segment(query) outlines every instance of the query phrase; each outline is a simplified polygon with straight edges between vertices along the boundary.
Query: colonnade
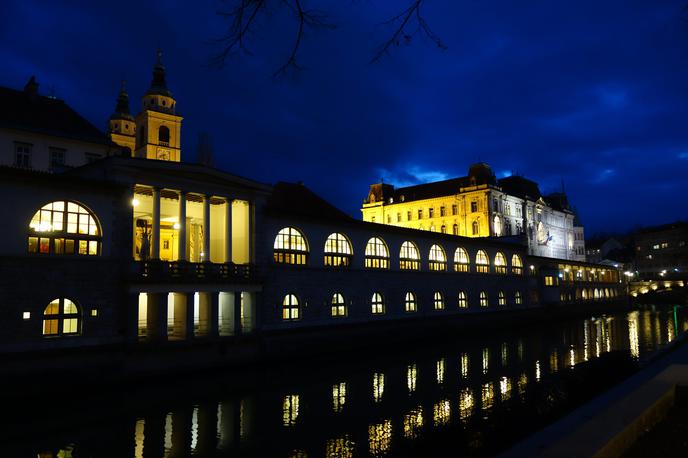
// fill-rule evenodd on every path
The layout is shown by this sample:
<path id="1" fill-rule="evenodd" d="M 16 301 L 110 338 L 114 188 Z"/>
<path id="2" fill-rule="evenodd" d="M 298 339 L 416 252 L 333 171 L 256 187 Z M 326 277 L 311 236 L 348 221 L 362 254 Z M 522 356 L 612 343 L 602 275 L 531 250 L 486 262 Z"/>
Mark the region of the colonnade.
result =
<path id="1" fill-rule="evenodd" d="M 223 336 L 236 336 L 252 332 L 255 328 L 256 310 L 256 293 L 247 291 L 183 291 L 159 292 L 141 292 L 132 295 L 132 309 L 136 310 L 137 336 L 139 340 L 161 341 L 170 340 L 190 340 L 196 338 L 209 338 Z"/>
<path id="2" fill-rule="evenodd" d="M 178 220 L 174 227 L 178 232 L 176 243 L 176 260 L 183 261 L 197 261 L 189 259 L 190 255 L 187 245 L 187 202 L 190 194 L 197 196 L 196 201 L 200 198 L 202 202 L 202 234 L 203 238 L 200 261 L 205 262 L 211 262 L 211 236 L 210 232 L 211 224 L 211 198 L 223 200 L 225 208 L 224 217 L 224 251 L 222 255 L 215 253 L 215 259 L 224 259 L 224 262 L 233 262 L 233 218 L 232 211 L 234 202 L 240 200 L 229 197 L 220 197 L 199 193 L 190 193 L 184 190 L 171 190 L 164 188 L 165 193 L 175 192 L 178 200 L 178 208 L 177 212 Z M 161 259 L 161 192 L 163 188 L 150 186 L 152 199 L 150 246 L 150 259 L 155 260 Z M 251 262 L 253 249 L 254 213 L 253 204 L 248 201 L 242 201 L 248 203 L 248 230 L 246 236 L 248 238 L 247 259 L 239 262 Z M 134 197 L 133 202 L 139 201 Z"/>

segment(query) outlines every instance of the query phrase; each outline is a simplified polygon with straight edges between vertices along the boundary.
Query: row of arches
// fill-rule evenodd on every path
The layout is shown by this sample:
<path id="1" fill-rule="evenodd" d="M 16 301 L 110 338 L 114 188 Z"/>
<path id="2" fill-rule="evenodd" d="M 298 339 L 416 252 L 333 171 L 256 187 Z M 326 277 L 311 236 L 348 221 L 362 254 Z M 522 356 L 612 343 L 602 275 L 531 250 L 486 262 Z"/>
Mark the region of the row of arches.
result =
<path id="1" fill-rule="evenodd" d="M 458 309 L 467 309 L 476 304 L 481 308 L 486 308 L 492 306 L 505 306 L 512 305 L 519 306 L 523 304 L 523 296 L 520 290 L 513 291 L 509 296 L 501 289 L 494 298 L 490 298 L 489 292 L 483 290 L 472 296 L 465 291 L 458 291 L 453 301 Z M 282 299 L 281 308 L 283 321 L 296 321 L 302 319 L 302 311 L 304 303 L 296 293 L 288 293 Z M 333 318 L 349 316 L 349 307 L 353 304 L 352 300 L 347 301 L 342 292 L 333 293 L 329 302 L 330 311 L 329 315 Z M 371 315 L 383 315 L 387 313 L 388 303 L 387 299 L 382 292 L 376 291 L 370 296 L 369 303 Z M 407 313 L 417 312 L 419 308 L 419 301 L 417 293 L 408 290 L 403 296 L 403 311 Z M 439 291 L 434 291 L 428 302 L 434 310 L 445 310 L 447 306 L 447 296 Z"/>
<path id="2" fill-rule="evenodd" d="M 284 264 L 304 265 L 308 264 L 309 246 L 307 240 L 303 233 L 294 227 L 285 227 L 279 231 L 275 238 L 273 248 L 273 256 L 274 262 Z M 351 265 L 354 252 L 351 241 L 346 235 L 337 232 L 329 235 L 324 243 L 324 256 L 323 265 L 332 267 L 347 267 Z M 504 274 L 509 272 L 520 275 L 523 271 L 523 262 L 519 254 L 513 254 L 509 262 L 503 252 L 497 252 L 491 262 L 486 250 L 480 249 L 474 255 L 475 271 L 481 273 L 489 273 L 492 264 L 495 273 Z M 382 238 L 374 236 L 367 241 L 364 251 L 364 267 L 371 269 L 390 269 L 390 251 L 388 246 Z M 412 241 L 404 241 L 401 245 L 399 252 L 399 269 L 406 270 L 421 270 L 421 254 L 417 244 Z M 449 260 L 445 250 L 440 244 L 432 244 L 427 256 L 429 270 L 438 271 L 448 271 Z M 457 247 L 453 254 L 453 270 L 459 272 L 470 272 L 471 258 L 465 248 Z"/>
<path id="3" fill-rule="evenodd" d="M 615 288 L 579 288 L 574 291 L 561 291 L 560 298 L 561 302 L 584 300 L 599 300 L 615 298 L 619 296 L 619 291 Z"/>

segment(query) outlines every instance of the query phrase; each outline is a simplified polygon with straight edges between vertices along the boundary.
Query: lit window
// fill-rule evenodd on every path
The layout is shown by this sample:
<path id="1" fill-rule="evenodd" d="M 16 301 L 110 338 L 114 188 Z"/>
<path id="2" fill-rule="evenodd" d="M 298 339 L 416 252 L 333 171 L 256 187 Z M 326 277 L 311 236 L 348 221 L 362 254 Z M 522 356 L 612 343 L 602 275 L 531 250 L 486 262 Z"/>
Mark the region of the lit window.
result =
<path id="1" fill-rule="evenodd" d="M 331 305 L 331 317 L 342 317 L 346 316 L 346 306 L 345 301 L 343 295 L 339 293 L 335 293 L 332 298 Z"/>
<path id="2" fill-rule="evenodd" d="M 480 273 L 489 273 L 490 262 L 486 252 L 483 250 L 479 250 L 476 255 L 476 271 Z"/>
<path id="3" fill-rule="evenodd" d="M 96 255 L 100 254 L 101 240 L 101 231 L 94 214 L 79 204 L 69 201 L 56 201 L 45 205 L 34 214 L 29 225 L 28 244 L 29 253 L 56 254 Z"/>
<path id="4" fill-rule="evenodd" d="M 385 314 L 385 306 L 383 296 L 379 293 L 375 292 L 372 296 L 371 301 L 371 310 L 372 314 Z"/>
<path id="5" fill-rule="evenodd" d="M 522 295 L 520 291 L 516 291 L 514 297 L 514 301 L 516 305 L 521 305 L 522 303 Z"/>
<path id="6" fill-rule="evenodd" d="M 324 266 L 343 267 L 348 267 L 351 263 L 352 251 L 351 244 L 347 238 L 347 237 L 340 233 L 334 233 L 329 235 L 325 243 L 324 254 Z"/>
<path id="7" fill-rule="evenodd" d="M 411 292 L 407 292 L 405 296 L 404 307 L 405 305 L 405 311 L 408 312 L 416 312 L 417 310 L 417 305 L 416 298 L 415 294 Z"/>
<path id="8" fill-rule="evenodd" d="M 93 317 L 97 317 L 98 315 L 98 310 L 94 308 L 95 309 L 91 309 L 91 316 Z"/>
<path id="9" fill-rule="evenodd" d="M 506 299 L 505 295 L 503 291 L 499 291 L 498 296 L 498 305 L 503 306 L 507 305 L 506 304 Z"/>
<path id="10" fill-rule="evenodd" d="M 488 297 L 486 292 L 485 291 L 481 291 L 479 295 L 479 300 L 481 308 L 482 307 L 488 307 Z"/>
<path id="11" fill-rule="evenodd" d="M 284 297 L 282 304 L 282 319 L 286 321 L 298 320 L 300 317 L 300 307 L 298 299 L 295 295 L 289 294 Z"/>
<path id="12" fill-rule="evenodd" d="M 291 227 L 287 227 L 280 230 L 275 239 L 274 244 L 274 261 L 277 263 L 303 265 L 307 263 L 308 248 L 306 240 L 302 233 L 296 229 Z"/>
<path id="13" fill-rule="evenodd" d="M 432 245 L 430 249 L 429 258 L 429 269 L 436 271 L 446 271 L 447 267 L 447 262 L 446 255 L 444 250 L 441 246 L 437 245 Z"/>
<path id="14" fill-rule="evenodd" d="M 512 274 L 519 275 L 521 275 L 523 270 L 523 264 L 520 256 L 516 254 L 515 253 L 512 257 L 511 266 L 511 270 Z"/>
<path id="15" fill-rule="evenodd" d="M 506 274 L 506 259 L 503 253 L 499 252 L 496 253 L 494 262 L 495 268 L 495 272 L 499 274 Z"/>
<path id="16" fill-rule="evenodd" d="M 22 317 L 23 320 L 29 320 L 31 317 L 31 312 L 25 311 L 27 312 L 23 312 Z"/>
<path id="17" fill-rule="evenodd" d="M 443 310 L 444 308 L 444 298 L 441 292 L 435 292 L 433 296 L 433 301 L 434 309 L 437 310 Z"/>
<path id="18" fill-rule="evenodd" d="M 54 299 L 44 310 L 43 327 L 43 336 L 78 335 L 80 326 L 80 316 L 78 308 L 74 302 L 66 298 Z"/>
<path id="19" fill-rule="evenodd" d="M 454 270 L 458 272 L 468 272 L 469 268 L 470 260 L 467 252 L 464 248 L 458 247 L 454 254 Z"/>
<path id="20" fill-rule="evenodd" d="M 462 291 L 458 293 L 458 307 L 461 308 L 468 308 L 468 306 L 467 297 L 465 292 Z"/>
<path id="21" fill-rule="evenodd" d="M 420 270 L 420 256 L 419 251 L 417 247 L 413 242 L 406 241 L 402 243 L 400 251 L 400 269 L 407 270 Z"/>
<path id="22" fill-rule="evenodd" d="M 367 243 L 365 251 L 365 268 L 384 269 L 389 269 L 389 252 L 383 240 L 377 237 L 373 237 Z"/>
<path id="23" fill-rule="evenodd" d="M 553 276 L 545 276 L 545 285 L 548 286 L 553 286 L 554 284 L 554 280 Z"/>

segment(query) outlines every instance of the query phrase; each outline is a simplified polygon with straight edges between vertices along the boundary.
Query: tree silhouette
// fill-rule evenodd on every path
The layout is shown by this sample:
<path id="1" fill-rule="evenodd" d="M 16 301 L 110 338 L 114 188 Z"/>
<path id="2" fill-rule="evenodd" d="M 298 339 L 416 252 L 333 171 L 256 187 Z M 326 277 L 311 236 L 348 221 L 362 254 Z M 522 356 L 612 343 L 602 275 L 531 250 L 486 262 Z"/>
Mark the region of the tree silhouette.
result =
<path id="1" fill-rule="evenodd" d="M 279 77 L 291 70 L 299 70 L 298 53 L 301 48 L 306 30 L 335 29 L 326 12 L 307 6 L 312 0 L 225 0 L 225 7 L 216 12 L 227 21 L 227 30 L 222 36 L 215 40 L 215 44 L 219 46 L 219 51 L 212 56 L 210 62 L 213 66 L 222 67 L 230 56 L 240 52 L 251 54 L 248 45 L 260 18 L 279 8 L 288 10 L 295 26 L 295 32 L 290 50 L 283 62 L 274 72 L 273 77 Z M 426 0 L 409 0 L 407 6 L 397 14 L 382 23 L 392 29 L 390 37 L 376 49 L 370 61 L 372 63 L 377 62 L 389 54 L 392 48 L 411 42 L 414 36 L 419 34 L 429 38 L 439 49 L 447 49 L 439 36 L 434 33 L 422 14 L 422 7 Z"/>

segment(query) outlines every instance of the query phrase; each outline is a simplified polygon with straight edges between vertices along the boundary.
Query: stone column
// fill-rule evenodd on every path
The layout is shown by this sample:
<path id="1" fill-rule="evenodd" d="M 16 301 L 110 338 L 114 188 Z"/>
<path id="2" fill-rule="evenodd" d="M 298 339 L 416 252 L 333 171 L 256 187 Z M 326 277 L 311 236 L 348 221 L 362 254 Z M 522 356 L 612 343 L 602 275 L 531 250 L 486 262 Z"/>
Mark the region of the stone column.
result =
<path id="1" fill-rule="evenodd" d="M 147 293 L 147 324 L 148 340 L 167 340 L 167 323 L 168 319 L 167 306 L 167 293 L 157 293 Z"/>
<path id="2" fill-rule="evenodd" d="M 208 337 L 217 337 L 219 334 L 219 292 L 215 291 L 206 293 L 209 308 L 208 319 L 209 321 L 208 326 Z"/>
<path id="3" fill-rule="evenodd" d="M 152 193 L 153 200 L 152 221 L 151 248 L 151 259 L 156 260 L 160 259 L 160 189 L 154 186 Z"/>
<path id="4" fill-rule="evenodd" d="M 195 307 L 194 300 L 195 292 L 186 292 L 185 295 L 186 306 L 185 315 L 185 339 L 190 340 L 195 337 L 194 332 L 194 311 Z M 200 297 L 199 300 L 200 303 Z"/>
<path id="5" fill-rule="evenodd" d="M 226 198 L 226 202 L 225 223 L 226 227 L 225 240 L 225 263 L 232 263 L 232 206 L 233 199 Z"/>
<path id="6" fill-rule="evenodd" d="M 186 235 L 187 231 L 186 202 L 186 191 L 180 191 L 179 196 L 179 210 L 178 214 L 179 216 L 178 247 L 178 261 L 188 261 L 187 248 L 187 239 Z"/>
<path id="7" fill-rule="evenodd" d="M 203 254 L 204 252 L 203 261 L 206 262 L 210 262 L 210 200 L 210 196 L 204 194 L 203 199 L 203 216 L 204 220 L 203 227 Z"/>
<path id="8" fill-rule="evenodd" d="M 241 311 L 241 297 L 242 291 L 234 291 L 234 335 L 237 336 L 242 334 Z"/>

